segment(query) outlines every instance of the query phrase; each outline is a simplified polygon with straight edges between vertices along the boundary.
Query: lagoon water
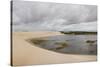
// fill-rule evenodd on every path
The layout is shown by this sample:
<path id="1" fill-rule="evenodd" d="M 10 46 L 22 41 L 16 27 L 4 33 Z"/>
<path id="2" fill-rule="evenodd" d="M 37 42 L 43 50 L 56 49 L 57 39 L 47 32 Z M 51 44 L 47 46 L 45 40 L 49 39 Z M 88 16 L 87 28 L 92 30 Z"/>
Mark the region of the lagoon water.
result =
<path id="1" fill-rule="evenodd" d="M 46 37 L 37 39 L 31 39 L 31 42 L 35 44 L 35 46 L 39 46 L 38 47 L 53 51 L 66 54 L 75 54 L 90 55 L 96 55 L 97 53 L 97 35 L 92 35 L 88 34 L 90 35 L 59 35 Z"/>

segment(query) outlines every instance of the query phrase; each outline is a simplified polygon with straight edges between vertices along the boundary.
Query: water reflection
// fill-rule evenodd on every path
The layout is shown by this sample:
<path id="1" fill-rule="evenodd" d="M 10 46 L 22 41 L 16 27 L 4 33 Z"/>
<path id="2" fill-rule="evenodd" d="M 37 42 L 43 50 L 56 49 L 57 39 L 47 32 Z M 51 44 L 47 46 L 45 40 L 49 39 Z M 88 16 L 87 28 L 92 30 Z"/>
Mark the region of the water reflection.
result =
<path id="1" fill-rule="evenodd" d="M 70 54 L 81 54 L 86 55 L 84 54 L 91 55 L 96 55 L 97 53 L 97 36 L 95 35 L 59 35 L 55 36 L 46 37 L 42 38 L 32 39 L 28 40 L 36 46 L 49 50 L 61 53 Z"/>

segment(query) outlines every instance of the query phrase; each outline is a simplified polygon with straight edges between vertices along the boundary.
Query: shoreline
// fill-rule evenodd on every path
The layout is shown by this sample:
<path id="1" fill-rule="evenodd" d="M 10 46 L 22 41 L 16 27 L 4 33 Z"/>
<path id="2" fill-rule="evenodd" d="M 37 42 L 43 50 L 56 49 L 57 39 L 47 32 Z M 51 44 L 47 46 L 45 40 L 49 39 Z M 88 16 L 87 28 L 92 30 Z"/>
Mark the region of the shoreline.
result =
<path id="1" fill-rule="evenodd" d="M 16 65 L 22 65 L 20 66 L 25 65 L 35 65 L 39 64 L 37 65 L 44 64 L 56 64 L 61 63 L 59 64 L 64 63 L 73 63 L 82 62 L 95 61 L 97 60 L 97 56 L 85 55 L 79 55 L 69 54 L 65 54 L 57 53 L 52 51 L 46 50 L 45 49 L 34 46 L 30 43 L 26 41 L 26 39 L 35 38 L 41 37 L 45 37 L 59 35 L 65 35 L 60 33 L 61 32 L 46 32 L 42 31 L 44 32 L 12 32 L 13 39 L 12 43 L 13 47 L 12 49 L 13 51 L 12 55 L 13 53 L 12 58 L 13 63 L 14 67 Z"/>

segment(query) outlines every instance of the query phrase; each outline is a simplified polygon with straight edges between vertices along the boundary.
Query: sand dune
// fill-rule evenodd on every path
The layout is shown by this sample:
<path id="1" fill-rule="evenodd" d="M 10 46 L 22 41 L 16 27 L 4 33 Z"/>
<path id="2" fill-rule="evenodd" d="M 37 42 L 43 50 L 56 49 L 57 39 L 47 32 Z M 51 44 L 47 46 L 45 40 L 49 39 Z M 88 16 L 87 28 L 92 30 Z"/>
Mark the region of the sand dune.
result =
<path id="1" fill-rule="evenodd" d="M 94 55 L 81 55 L 65 54 L 58 53 L 51 51 L 47 50 L 31 45 L 32 44 L 26 41 L 26 40 L 30 38 L 44 37 L 49 36 L 62 35 L 64 35 L 58 32 L 13 32 L 13 42 L 12 40 L 13 44 L 12 43 L 13 47 L 13 51 L 12 58 L 13 65 L 29 65 L 44 64 L 52 64 L 56 63 L 54 64 L 61 63 L 70 63 L 74 62 L 72 63 L 77 62 L 92 61 L 96 61 L 97 59 L 98 58 Z"/>

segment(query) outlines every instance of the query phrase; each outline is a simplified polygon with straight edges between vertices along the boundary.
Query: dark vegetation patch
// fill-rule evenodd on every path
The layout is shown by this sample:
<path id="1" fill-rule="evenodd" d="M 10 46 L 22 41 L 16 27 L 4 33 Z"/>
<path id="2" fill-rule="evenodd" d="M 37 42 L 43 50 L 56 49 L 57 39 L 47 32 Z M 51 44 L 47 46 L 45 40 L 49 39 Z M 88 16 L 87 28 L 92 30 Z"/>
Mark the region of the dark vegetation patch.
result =
<path id="1" fill-rule="evenodd" d="M 69 32 L 59 31 L 64 34 L 68 34 L 79 35 L 86 35 L 93 34 L 93 35 L 98 33 L 96 32 L 91 32 L 79 31 L 71 31 Z"/>

